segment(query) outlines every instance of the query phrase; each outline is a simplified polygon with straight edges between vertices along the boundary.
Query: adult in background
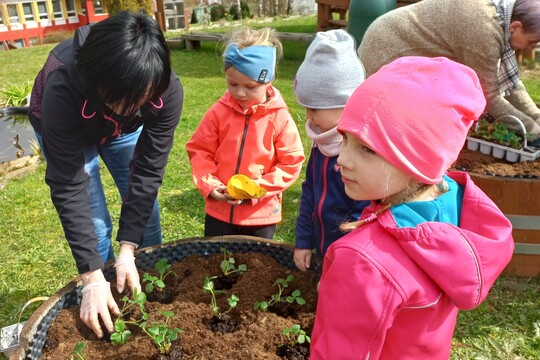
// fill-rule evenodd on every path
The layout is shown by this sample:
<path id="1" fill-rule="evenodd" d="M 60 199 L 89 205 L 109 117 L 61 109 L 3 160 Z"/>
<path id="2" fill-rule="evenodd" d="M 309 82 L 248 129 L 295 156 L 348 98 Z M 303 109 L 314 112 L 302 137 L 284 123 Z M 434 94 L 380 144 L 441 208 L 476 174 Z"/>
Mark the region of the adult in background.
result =
<path id="1" fill-rule="evenodd" d="M 110 313 L 119 314 L 119 309 L 112 296 L 110 287 L 101 270 L 105 261 L 114 258 L 111 242 L 112 226 L 99 172 L 100 157 L 111 174 L 122 198 L 122 206 L 117 237 L 120 242 L 119 254 L 116 260 L 117 288 L 121 293 L 126 283 L 132 291 L 141 287 L 134 259 L 135 248 L 161 243 L 161 229 L 157 196 L 173 141 L 173 136 L 181 114 L 183 99 L 183 90 L 179 79 L 171 70 L 170 53 L 161 30 L 153 19 L 143 14 L 122 12 L 94 25 L 78 28 L 74 37 L 61 43 L 52 50 L 43 68 L 36 77 L 30 104 L 30 119 L 47 161 L 47 166 L 45 179 L 51 190 L 51 197 L 58 213 L 84 286 L 80 314 L 81 318 L 100 338 L 104 334 L 98 320 L 100 316 L 107 331 L 114 331 Z"/>
<path id="2" fill-rule="evenodd" d="M 403 7 L 389 12 L 376 19 L 367 30 L 357 51 L 369 77 L 384 65 L 400 57 L 413 55 L 433 57 L 444 56 L 468 66 L 477 73 L 487 100 L 486 111 L 495 118 L 505 115 L 514 115 L 523 122 L 527 131 L 532 137 L 530 145 L 540 147 L 540 111 L 531 98 L 520 80 L 517 62 L 514 50 L 532 48 L 540 41 L 540 0 L 423 0 L 415 4 Z"/>

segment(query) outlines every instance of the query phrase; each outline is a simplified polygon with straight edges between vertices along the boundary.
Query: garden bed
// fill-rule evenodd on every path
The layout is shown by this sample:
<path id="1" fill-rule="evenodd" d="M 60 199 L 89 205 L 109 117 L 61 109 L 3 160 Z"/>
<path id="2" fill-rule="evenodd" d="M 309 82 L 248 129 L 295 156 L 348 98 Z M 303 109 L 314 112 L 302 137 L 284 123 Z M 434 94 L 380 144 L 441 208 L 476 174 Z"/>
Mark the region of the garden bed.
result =
<path id="1" fill-rule="evenodd" d="M 167 304 L 148 300 L 145 306 L 149 316 L 148 322 L 161 321 L 158 311 L 171 311 L 175 315 L 170 319 L 169 326 L 182 329 L 178 343 L 183 359 L 281 359 L 276 353 L 278 345 L 287 343 L 282 331 L 298 323 L 309 335 L 312 331 L 317 295 L 316 288 L 318 280 L 317 274 L 311 271 L 304 273 L 294 270 L 292 259 L 292 246 L 275 242 L 261 241 L 256 238 L 235 237 L 232 242 L 228 239 L 212 240 L 198 239 L 165 245 L 137 255 L 137 263 L 143 279 L 143 272 L 156 273 L 151 267 L 155 262 L 164 257 L 172 263 L 172 269 L 176 275 L 165 277 L 166 288 L 174 292 L 173 301 Z M 99 339 L 79 320 L 80 282 L 76 281 L 59 293 L 60 299 L 55 306 L 37 321 L 31 318 L 23 333 L 22 349 L 9 359 L 21 358 L 44 359 L 69 359 L 74 348 L 81 341 L 85 342 L 84 359 L 158 359 L 158 350 L 149 337 L 135 326 L 131 326 L 132 335 L 125 345 L 114 345 L 107 341 Z M 229 314 L 236 324 L 234 331 L 227 333 L 215 332 L 209 328 L 213 313 L 210 304 L 210 295 L 202 289 L 205 278 L 221 274 L 220 264 L 224 258 L 220 250 L 224 247 L 233 252 L 236 264 L 247 264 L 247 271 L 239 276 L 238 281 L 224 294 L 216 294 L 217 304 L 222 310 L 228 309 L 227 298 L 234 293 L 239 299 L 238 305 Z M 305 305 L 288 305 L 284 314 L 276 313 L 272 308 L 265 312 L 254 310 L 254 303 L 270 300 L 277 288 L 273 284 L 279 278 L 284 279 L 293 274 L 294 279 L 282 294 L 289 295 L 296 289 L 301 290 L 301 295 L 306 301 Z M 44 304 L 35 312 L 39 314 L 41 308 L 51 308 L 50 304 Z M 121 308 L 120 294 L 114 294 Z M 27 332 L 31 327 L 38 329 L 33 334 Z M 112 275 L 109 268 L 106 276 Z"/>

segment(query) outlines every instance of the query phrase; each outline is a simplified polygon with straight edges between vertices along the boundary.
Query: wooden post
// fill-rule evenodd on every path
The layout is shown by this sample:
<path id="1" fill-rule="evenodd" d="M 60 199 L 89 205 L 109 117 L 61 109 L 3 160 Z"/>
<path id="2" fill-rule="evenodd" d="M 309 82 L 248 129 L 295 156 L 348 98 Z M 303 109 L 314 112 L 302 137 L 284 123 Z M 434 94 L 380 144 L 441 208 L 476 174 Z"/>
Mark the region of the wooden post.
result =
<path id="1" fill-rule="evenodd" d="M 157 21 L 159 26 L 163 32 L 167 32 L 167 26 L 165 17 L 164 0 L 156 0 L 156 6 L 157 10 L 155 14 L 156 21 Z"/>

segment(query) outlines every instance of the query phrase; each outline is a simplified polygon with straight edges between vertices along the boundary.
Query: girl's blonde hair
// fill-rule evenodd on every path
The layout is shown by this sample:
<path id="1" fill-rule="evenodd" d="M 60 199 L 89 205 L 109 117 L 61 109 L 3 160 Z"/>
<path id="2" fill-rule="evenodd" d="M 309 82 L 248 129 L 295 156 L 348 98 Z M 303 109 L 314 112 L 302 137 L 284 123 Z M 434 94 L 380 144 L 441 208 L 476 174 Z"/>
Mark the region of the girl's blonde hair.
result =
<path id="1" fill-rule="evenodd" d="M 233 43 L 237 45 L 239 49 L 240 49 L 252 46 L 271 46 L 276 48 L 276 59 L 281 59 L 283 51 L 282 45 L 275 30 L 271 28 L 253 29 L 247 27 L 243 27 L 230 34 L 230 35 L 227 39 L 223 54 L 225 54 L 228 47 Z"/>
<path id="2" fill-rule="evenodd" d="M 399 201 L 395 203 L 389 203 L 382 207 L 373 214 L 377 216 L 388 210 L 392 207 L 401 204 L 414 201 L 418 199 L 422 193 L 426 192 L 430 189 L 436 190 L 437 196 L 447 192 L 449 188 L 448 183 L 443 179 L 439 184 L 433 185 L 418 183 L 414 186 L 403 191 L 403 195 Z M 342 223 L 339 227 L 341 231 L 348 232 L 356 229 L 364 225 L 368 222 L 368 218 L 356 221 Z M 369 218 L 370 220 L 373 218 Z"/>

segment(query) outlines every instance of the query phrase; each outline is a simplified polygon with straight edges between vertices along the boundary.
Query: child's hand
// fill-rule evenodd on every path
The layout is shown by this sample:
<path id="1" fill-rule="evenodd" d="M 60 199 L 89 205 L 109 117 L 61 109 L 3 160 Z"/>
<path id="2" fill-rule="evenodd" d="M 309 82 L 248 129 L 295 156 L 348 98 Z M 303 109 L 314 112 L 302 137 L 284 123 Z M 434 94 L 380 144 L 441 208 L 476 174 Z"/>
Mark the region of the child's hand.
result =
<path id="1" fill-rule="evenodd" d="M 310 249 L 295 249 L 294 252 L 294 260 L 295 264 L 299 270 L 304 272 L 310 268 L 310 264 L 312 255 L 312 250 Z"/>
<path id="2" fill-rule="evenodd" d="M 242 200 L 238 200 L 233 198 L 228 194 L 227 187 L 224 185 L 218 185 L 218 186 L 214 188 L 211 192 L 209 196 L 213 198 L 218 201 L 227 202 L 232 205 L 238 205 L 242 204 Z"/>

